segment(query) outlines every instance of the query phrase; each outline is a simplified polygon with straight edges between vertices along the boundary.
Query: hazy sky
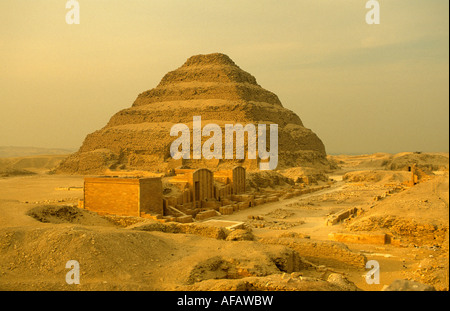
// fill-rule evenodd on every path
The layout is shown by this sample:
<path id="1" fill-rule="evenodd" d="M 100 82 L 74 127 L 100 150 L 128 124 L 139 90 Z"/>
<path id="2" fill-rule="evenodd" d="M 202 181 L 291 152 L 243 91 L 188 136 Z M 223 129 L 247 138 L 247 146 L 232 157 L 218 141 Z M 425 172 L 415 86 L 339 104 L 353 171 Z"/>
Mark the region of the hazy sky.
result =
<path id="1" fill-rule="evenodd" d="M 138 93 L 155 87 L 166 73 L 179 67 L 192 55 L 219 52 L 227 54 L 244 70 L 254 75 L 261 86 L 277 94 L 284 106 L 298 114 L 306 127 L 310 128 L 321 138 L 329 154 L 417 151 L 449 151 L 449 2 L 445 0 L 380 0 L 380 25 L 369 25 L 365 23 L 366 0 L 177 0 L 80 0 L 80 25 L 68 25 L 65 20 L 67 0 L 0 0 L 0 101 L 2 109 L 0 116 L 0 145 L 78 148 L 87 134 L 103 127 L 115 112 L 131 106 Z"/>

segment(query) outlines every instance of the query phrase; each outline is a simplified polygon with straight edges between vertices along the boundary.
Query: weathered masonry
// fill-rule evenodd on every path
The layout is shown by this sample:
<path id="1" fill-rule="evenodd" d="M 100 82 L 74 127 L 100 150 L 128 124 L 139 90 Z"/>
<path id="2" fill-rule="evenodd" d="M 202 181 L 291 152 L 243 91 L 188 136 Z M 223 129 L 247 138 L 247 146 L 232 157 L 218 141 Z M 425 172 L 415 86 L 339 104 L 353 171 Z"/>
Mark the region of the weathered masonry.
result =
<path id="1" fill-rule="evenodd" d="M 205 219 L 217 215 L 216 211 L 222 214 L 231 214 L 235 208 L 229 204 L 234 197 L 236 202 L 241 201 L 240 204 L 242 208 L 251 206 L 255 203 L 252 202 L 253 196 L 243 194 L 246 190 L 246 171 L 244 167 L 237 166 L 232 169 L 213 172 L 207 169 L 175 169 L 175 176 L 169 180 L 170 184 L 176 185 L 180 192 L 179 194 L 167 196 L 163 197 L 165 215 L 173 214 L 180 221 L 192 221 L 193 216 L 197 220 Z"/>
<path id="2" fill-rule="evenodd" d="M 85 178 L 84 185 L 84 207 L 89 210 L 102 214 L 112 214 L 124 216 L 135 216 L 140 217 L 142 213 L 149 214 L 163 214 L 162 182 L 160 177 L 152 178 L 114 178 L 105 177 L 103 178 Z"/>
<path id="3" fill-rule="evenodd" d="M 245 192 L 246 172 L 245 168 L 239 166 L 232 169 L 213 172 L 207 169 L 175 169 L 175 175 L 170 181 L 171 183 L 177 185 L 182 192 L 181 196 L 174 202 L 171 201 L 172 205 L 190 203 L 194 205 L 200 207 L 202 201 L 208 201 L 215 200 L 219 201 L 234 194 L 240 194 Z"/>
<path id="4" fill-rule="evenodd" d="M 103 214 L 149 218 L 163 222 L 168 221 L 174 221 L 185 223 L 204 220 L 219 215 L 229 215 L 235 212 L 269 202 L 275 202 L 281 199 L 285 199 L 330 187 L 329 185 L 303 189 L 304 185 L 295 186 L 291 189 L 267 191 L 263 194 L 251 193 L 246 188 L 246 172 L 245 168 L 238 166 L 232 169 L 213 172 L 207 169 L 175 169 L 175 176 L 167 177 L 163 188 L 163 181 L 161 177 L 142 178 L 136 177 L 109 177 L 85 178 L 84 187 L 84 200 L 80 200 L 79 207 Z"/>
<path id="5" fill-rule="evenodd" d="M 230 170 L 226 170 L 218 171 L 214 172 L 214 177 L 215 181 L 220 182 L 224 184 L 231 184 L 232 194 L 240 194 L 245 192 L 246 170 L 242 166 L 238 166 Z"/>

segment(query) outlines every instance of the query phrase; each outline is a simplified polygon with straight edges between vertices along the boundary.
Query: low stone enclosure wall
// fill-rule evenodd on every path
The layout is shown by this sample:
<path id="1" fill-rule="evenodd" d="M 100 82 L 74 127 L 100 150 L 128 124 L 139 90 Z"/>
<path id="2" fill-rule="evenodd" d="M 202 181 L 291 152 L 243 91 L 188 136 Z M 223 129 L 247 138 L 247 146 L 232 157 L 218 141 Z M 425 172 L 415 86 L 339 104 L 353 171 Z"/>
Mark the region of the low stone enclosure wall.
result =
<path id="1" fill-rule="evenodd" d="M 264 193 L 250 193 L 231 195 L 220 200 L 204 200 L 195 206 L 192 202 L 181 204 L 173 204 L 177 202 L 173 202 L 168 201 L 168 204 L 172 204 L 175 206 L 169 205 L 165 206 L 165 215 L 170 214 L 170 216 L 156 215 L 141 213 L 140 217 L 157 220 L 161 222 L 171 222 L 188 223 L 196 221 L 201 221 L 213 217 L 223 215 L 230 215 L 235 212 L 264 204 L 286 199 L 322 190 L 331 186 L 327 184 L 319 186 L 306 188 L 301 188 L 297 186 L 284 190 L 271 190 Z"/>
<path id="2" fill-rule="evenodd" d="M 360 209 L 357 207 L 353 207 L 346 210 L 341 211 L 331 215 L 327 217 L 326 224 L 327 226 L 331 226 L 339 223 L 345 220 L 354 216 L 356 216 L 362 213 L 362 209 Z"/>

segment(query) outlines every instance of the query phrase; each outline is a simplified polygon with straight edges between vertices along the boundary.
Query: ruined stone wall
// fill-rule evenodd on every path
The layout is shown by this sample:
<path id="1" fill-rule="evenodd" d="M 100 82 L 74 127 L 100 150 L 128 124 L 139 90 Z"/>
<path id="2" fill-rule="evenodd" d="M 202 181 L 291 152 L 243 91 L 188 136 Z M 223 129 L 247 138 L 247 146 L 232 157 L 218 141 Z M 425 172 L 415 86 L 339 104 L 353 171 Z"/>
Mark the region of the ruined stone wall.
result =
<path id="1" fill-rule="evenodd" d="M 141 216 L 141 212 L 154 215 L 159 214 L 163 215 L 163 208 L 162 185 L 161 178 L 156 178 L 85 178 L 84 187 L 84 205 L 86 209 L 102 214 L 110 214 L 124 216 Z"/>
<path id="2" fill-rule="evenodd" d="M 206 169 L 199 169 L 191 173 L 187 174 L 189 177 L 192 176 L 189 180 L 190 185 L 193 193 L 193 201 L 199 201 L 207 199 L 214 198 L 213 174 L 210 170 Z"/>
<path id="3" fill-rule="evenodd" d="M 215 188 L 215 196 L 216 200 L 220 200 L 224 198 L 228 197 L 232 195 L 232 185 L 230 184 L 226 184 L 228 185 L 221 186 L 221 187 L 216 185 Z"/>
<path id="4" fill-rule="evenodd" d="M 235 167 L 232 171 L 233 194 L 240 194 L 245 192 L 246 176 L 246 172 L 245 168 L 241 167 Z"/>
<path id="5" fill-rule="evenodd" d="M 245 187 L 246 181 L 246 169 L 241 166 L 237 166 L 230 170 L 222 170 L 214 172 L 214 179 L 225 184 L 232 184 L 232 194 L 240 194 L 246 191 Z"/>
<path id="6" fill-rule="evenodd" d="M 162 193 L 163 191 L 162 186 L 162 182 L 160 177 L 156 178 L 146 178 L 140 180 L 140 211 L 145 213 L 154 215 L 158 214 L 163 215 L 163 198 Z"/>

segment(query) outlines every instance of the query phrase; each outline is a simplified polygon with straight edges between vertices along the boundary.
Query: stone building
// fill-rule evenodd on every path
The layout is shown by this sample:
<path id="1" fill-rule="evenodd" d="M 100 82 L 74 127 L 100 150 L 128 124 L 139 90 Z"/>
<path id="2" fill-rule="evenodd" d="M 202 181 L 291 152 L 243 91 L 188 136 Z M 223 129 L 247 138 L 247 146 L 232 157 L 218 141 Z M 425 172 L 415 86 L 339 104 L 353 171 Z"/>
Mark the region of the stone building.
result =
<path id="1" fill-rule="evenodd" d="M 238 166 L 230 170 L 225 170 L 213 172 L 207 169 L 175 169 L 175 175 L 170 181 L 171 183 L 177 185 L 182 192 L 183 198 L 176 201 L 179 203 L 196 202 L 200 202 L 204 200 L 210 200 L 214 199 L 219 201 L 223 198 L 236 194 L 240 194 L 245 192 L 245 187 L 246 171 L 244 167 Z M 185 193 L 189 190 L 190 196 Z M 194 204 L 199 205 L 199 203 L 195 203 Z"/>
<path id="2" fill-rule="evenodd" d="M 146 178 L 125 178 L 103 177 L 97 178 L 85 178 L 84 185 L 84 208 L 102 214 L 111 214 L 125 216 L 135 216 L 139 217 L 143 214 L 163 214 L 163 205 L 162 182 L 160 177 Z"/>

